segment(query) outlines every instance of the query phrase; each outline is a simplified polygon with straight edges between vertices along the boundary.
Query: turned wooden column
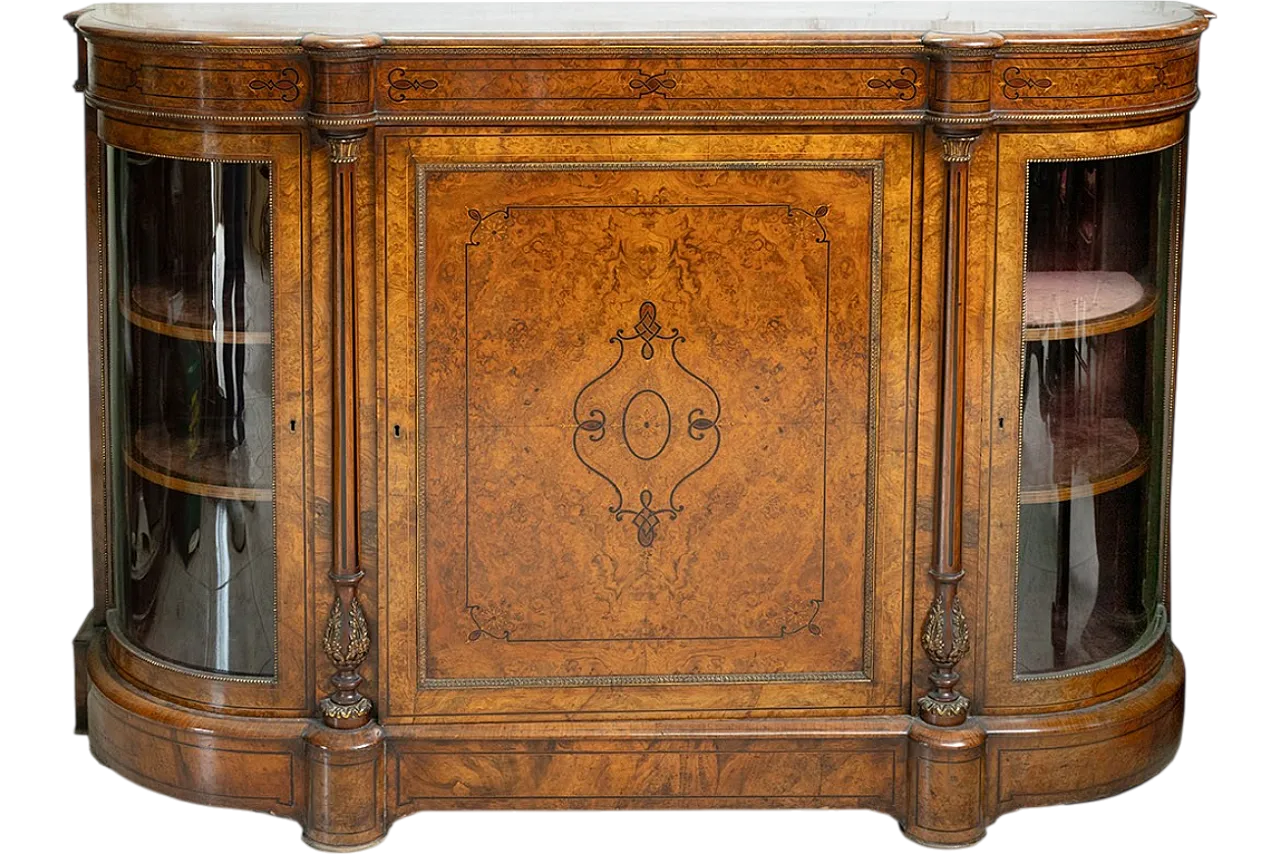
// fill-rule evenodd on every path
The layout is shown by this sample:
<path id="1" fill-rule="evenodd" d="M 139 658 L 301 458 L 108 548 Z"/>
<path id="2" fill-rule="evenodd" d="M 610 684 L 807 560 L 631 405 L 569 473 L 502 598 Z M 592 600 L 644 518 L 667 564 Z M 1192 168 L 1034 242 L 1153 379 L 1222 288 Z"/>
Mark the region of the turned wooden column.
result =
<path id="1" fill-rule="evenodd" d="M 969 631 L 963 605 L 963 516 L 966 281 L 968 246 L 968 193 L 969 165 L 974 145 L 991 120 L 990 84 L 994 52 L 1005 41 L 996 33 L 967 36 L 928 34 L 922 40 L 930 50 L 930 75 L 928 117 L 940 139 L 945 171 L 945 221 L 939 380 L 939 417 L 934 492 L 935 498 L 933 559 L 929 572 L 934 585 L 934 597 L 921 631 L 921 643 L 933 666 L 928 678 L 932 686 L 917 703 L 920 719 L 937 726 L 958 726 L 966 721 L 970 700 L 956 688 L 961 679 L 958 665 L 970 649 Z"/>
<path id="2" fill-rule="evenodd" d="M 323 649 L 334 669 L 330 679 L 333 689 L 319 704 L 326 726 L 339 729 L 357 729 L 373 719 L 373 702 L 359 690 L 363 680 L 360 670 L 372 646 L 369 619 L 361 602 L 359 586 L 364 574 L 360 566 L 357 422 L 357 330 L 355 296 L 356 216 L 355 177 L 361 142 L 373 122 L 372 49 L 382 43 L 377 36 L 333 37 L 310 35 L 302 41 L 312 63 L 313 92 L 309 121 L 328 145 L 330 168 L 331 223 L 332 435 L 332 562 L 329 574 L 335 593 L 323 634 Z"/>

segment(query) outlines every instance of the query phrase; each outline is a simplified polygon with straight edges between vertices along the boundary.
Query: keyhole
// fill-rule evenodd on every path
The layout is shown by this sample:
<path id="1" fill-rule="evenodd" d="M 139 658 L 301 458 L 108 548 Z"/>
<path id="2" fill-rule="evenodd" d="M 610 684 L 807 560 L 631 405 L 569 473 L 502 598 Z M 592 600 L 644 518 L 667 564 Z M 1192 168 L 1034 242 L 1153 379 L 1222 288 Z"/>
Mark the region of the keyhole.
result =
<path id="1" fill-rule="evenodd" d="M 1005 428 L 1004 427 L 1004 417 L 999 417 L 998 422 L 998 427 L 1001 429 Z"/>
<path id="2" fill-rule="evenodd" d="M 393 428 L 393 433 L 396 438 L 400 438 L 401 434 L 401 429 L 400 425 L 396 424 Z"/>
<path id="3" fill-rule="evenodd" d="M 296 432 L 296 419 L 291 419 L 289 423 L 289 428 L 291 432 Z"/>

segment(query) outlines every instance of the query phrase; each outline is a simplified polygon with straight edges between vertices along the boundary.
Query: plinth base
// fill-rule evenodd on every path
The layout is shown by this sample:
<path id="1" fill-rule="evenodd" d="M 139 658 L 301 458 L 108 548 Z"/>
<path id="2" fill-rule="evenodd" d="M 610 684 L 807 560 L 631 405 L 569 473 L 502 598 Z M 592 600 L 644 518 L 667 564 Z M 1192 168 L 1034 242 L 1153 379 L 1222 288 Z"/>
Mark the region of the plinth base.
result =
<path id="1" fill-rule="evenodd" d="M 481 808 L 865 807 L 891 814 L 911 839 L 936 848 L 976 843 L 997 817 L 1016 808 L 1097 799 L 1131 788 L 1155 775 L 1172 760 L 1180 740 L 1184 697 L 1184 670 L 1180 654 L 1170 644 L 1163 665 L 1150 681 L 1123 697 L 1081 710 L 1036 716 L 972 716 L 960 727 L 936 727 L 905 715 L 825 718 L 389 725 L 341 731 L 309 719 L 278 719 L 223 715 L 178 706 L 146 693 L 121 677 L 108 659 L 100 632 L 87 646 L 87 717 L 91 751 L 101 762 L 145 787 L 198 803 L 260 810 L 300 821 L 306 842 L 324 851 L 354 851 L 380 841 L 393 819 L 424 809 Z"/>

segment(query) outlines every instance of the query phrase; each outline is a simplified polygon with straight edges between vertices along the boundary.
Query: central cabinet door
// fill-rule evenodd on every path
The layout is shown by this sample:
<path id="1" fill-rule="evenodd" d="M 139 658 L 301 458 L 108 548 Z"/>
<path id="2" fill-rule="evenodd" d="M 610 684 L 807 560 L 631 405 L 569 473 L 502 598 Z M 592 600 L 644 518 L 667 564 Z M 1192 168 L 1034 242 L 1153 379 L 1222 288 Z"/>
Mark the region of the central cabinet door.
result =
<path id="1" fill-rule="evenodd" d="M 913 173 L 916 135 L 423 135 L 394 130 L 380 135 L 384 359 L 387 530 L 381 554 L 386 585 L 384 719 L 487 713 L 900 710 L 907 706 L 907 553 L 902 520 L 914 455 L 910 436 Z"/>

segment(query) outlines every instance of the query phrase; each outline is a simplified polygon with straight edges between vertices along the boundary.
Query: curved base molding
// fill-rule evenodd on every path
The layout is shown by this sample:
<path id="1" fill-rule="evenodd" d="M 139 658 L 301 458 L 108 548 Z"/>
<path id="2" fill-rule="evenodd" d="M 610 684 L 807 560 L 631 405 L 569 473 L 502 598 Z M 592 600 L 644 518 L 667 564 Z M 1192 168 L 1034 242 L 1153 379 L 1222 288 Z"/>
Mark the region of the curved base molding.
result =
<path id="1" fill-rule="evenodd" d="M 303 841 L 316 850 L 328 852 L 350 852 L 366 850 L 376 847 L 382 840 L 382 835 L 367 843 L 350 845 L 330 845 L 322 843 L 308 836 L 304 832 Z"/>
<path id="2" fill-rule="evenodd" d="M 108 659 L 100 631 L 86 651 L 88 732 L 92 752 L 101 762 L 143 786 L 194 802 L 266 811 L 300 821 L 305 841 L 322 850 L 356 850 L 380 841 L 392 820 L 419 810 L 448 808 L 869 807 L 895 816 L 907 836 L 927 846 L 952 847 L 976 843 L 996 817 L 1020 807 L 1075 802 L 1105 797 L 1140 784 L 1167 766 L 1178 748 L 1182 723 L 1185 676 L 1181 657 L 1171 643 L 1156 677 L 1126 696 L 1085 709 L 1045 715 L 970 717 L 962 727 L 938 728 L 906 715 L 830 718 L 411 725 L 366 726 L 346 731 L 330 729 L 313 720 L 252 718 L 195 711 L 147 694 L 123 678 Z"/>

